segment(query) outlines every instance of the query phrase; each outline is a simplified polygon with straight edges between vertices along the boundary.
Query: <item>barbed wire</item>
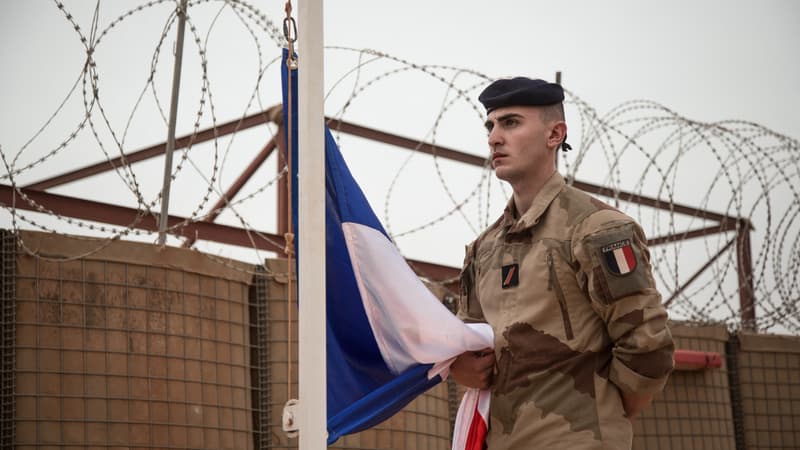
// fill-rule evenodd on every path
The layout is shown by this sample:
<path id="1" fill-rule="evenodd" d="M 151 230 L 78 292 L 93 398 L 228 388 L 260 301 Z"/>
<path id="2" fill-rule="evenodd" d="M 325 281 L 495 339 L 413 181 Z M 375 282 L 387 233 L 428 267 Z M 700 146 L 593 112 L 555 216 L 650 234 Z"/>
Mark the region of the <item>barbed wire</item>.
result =
<path id="1" fill-rule="evenodd" d="M 690 119 L 665 106 L 649 100 L 627 100 L 603 114 L 567 88 L 566 109 L 574 151 L 559 156 L 559 165 L 568 180 L 587 182 L 610 189 L 607 200 L 641 222 L 650 238 L 669 237 L 669 242 L 650 246 L 655 278 L 669 303 L 671 317 L 698 323 L 723 323 L 733 330 L 742 327 L 741 295 L 753 297 L 757 329 L 800 334 L 800 191 L 800 146 L 797 140 L 750 121 L 727 121 L 706 123 Z M 176 29 L 177 3 L 171 0 L 153 0 L 122 11 L 105 24 L 97 1 L 88 27 L 60 1 L 53 2 L 83 50 L 81 70 L 53 112 L 18 148 L 10 150 L 0 142 L 0 156 L 6 172 L 0 180 L 14 188 L 16 204 L 5 205 L 13 230 L 34 229 L 60 234 L 77 228 L 96 237 L 84 253 L 69 258 L 87 257 L 119 239 L 154 236 L 136 226 L 148 216 L 156 217 L 162 196 L 155 177 L 126 160 L 138 117 L 155 116 L 166 129 L 167 119 L 159 76 L 170 59 L 166 50 Z M 392 168 L 388 166 L 382 216 L 386 229 L 402 250 L 401 241 L 428 233 L 447 233 L 456 221 L 463 235 L 476 235 L 499 215 L 510 194 L 506 186 L 493 180 L 490 165 L 474 166 L 465 180 L 465 171 L 435 151 L 469 139 L 484 157 L 483 109 L 476 100 L 478 91 L 493 78 L 474 70 L 437 64 L 422 64 L 375 50 L 333 46 L 325 50 L 343 69 L 327 86 L 326 107 L 336 119 L 367 116 L 363 111 L 373 109 L 376 97 L 400 103 L 408 94 L 389 87 L 400 79 L 427 94 L 413 105 L 420 113 L 406 131 L 419 144 Z M 191 0 L 186 17 L 197 65 L 187 71 L 196 81 L 192 98 L 191 138 L 171 172 L 172 180 L 197 180 L 181 198 L 186 219 L 169 228 L 177 236 L 183 227 L 230 211 L 231 220 L 254 238 L 272 241 L 257 229 L 266 205 L 274 205 L 273 189 L 288 170 L 278 161 L 276 174 L 234 199 L 225 199 L 222 207 L 208 208 L 208 202 L 225 196 L 225 175 L 238 172 L 237 158 L 252 136 L 237 128 L 224 144 L 220 135 L 203 144 L 192 143 L 204 124 L 216 128 L 219 117 L 244 117 L 278 102 L 276 75 L 284 38 L 273 20 L 259 8 L 240 0 Z M 108 226 L 64 216 L 48 209 L 25 194 L 20 179 L 49 176 L 64 169 L 53 161 L 73 153 L 87 133 L 102 159 L 112 165 L 114 176 L 132 197 L 114 199 L 117 204 L 131 204 L 137 213 L 126 226 Z M 105 69 L 96 58 L 99 48 L 126 25 L 146 12 L 162 18 L 164 24 L 148 38 L 155 38 L 142 86 L 127 89 L 137 94 L 122 126 L 116 126 L 112 117 L 119 108 L 112 91 L 101 89 Z M 257 64 L 243 87 L 243 104 L 223 106 L 230 83 L 213 75 L 219 55 L 209 51 L 214 43 L 227 38 L 221 24 L 237 27 L 246 38 L 234 44 Z M 438 196 L 436 211 L 426 218 L 403 198 L 403 187 L 422 183 L 412 163 L 426 166 L 426 197 Z M 752 255 L 752 288 L 741 264 Z M 343 149 L 357 145 L 334 128 Z M 637 197 L 658 199 L 658 207 L 648 206 L 636 202 Z M 43 143 L 45 132 L 62 136 L 53 144 Z M 78 115 L 67 109 L 76 98 L 82 106 Z M 269 125 L 263 138 L 275 139 L 275 125 Z M 256 261 L 265 258 L 251 240 Z M 416 152 L 430 143 L 433 155 Z M 203 253 L 218 262 L 226 261 L 219 255 Z M 194 146 L 206 151 L 195 157 Z M 749 247 L 742 247 L 744 236 L 749 237 Z M 455 130 L 448 128 L 450 121 L 459 123 Z"/>

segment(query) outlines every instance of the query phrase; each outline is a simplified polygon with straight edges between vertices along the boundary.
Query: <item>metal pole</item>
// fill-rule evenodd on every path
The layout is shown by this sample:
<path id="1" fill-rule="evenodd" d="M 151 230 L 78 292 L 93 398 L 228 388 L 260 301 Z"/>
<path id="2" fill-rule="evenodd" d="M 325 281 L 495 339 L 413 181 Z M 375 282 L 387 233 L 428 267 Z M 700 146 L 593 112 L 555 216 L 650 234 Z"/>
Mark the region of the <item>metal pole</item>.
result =
<path id="1" fill-rule="evenodd" d="M 289 201 L 290 203 L 288 180 L 292 175 L 288 172 L 278 180 L 277 191 L 277 235 L 282 236 L 289 232 L 289 224 L 288 220 L 289 210 Z M 280 175 L 287 163 L 287 149 L 283 139 L 284 128 L 284 124 L 279 125 L 278 133 L 281 137 L 277 140 L 278 154 L 276 169 L 277 174 Z"/>
<path id="2" fill-rule="evenodd" d="M 300 71 L 298 78 L 298 219 L 299 357 L 299 450 L 317 450 L 326 448 L 327 437 L 326 414 L 326 342 L 325 215 L 325 170 L 323 101 L 324 95 L 323 18 L 323 1 L 303 0 L 299 2 L 298 38 Z"/>
<path id="3" fill-rule="evenodd" d="M 738 273 L 740 304 L 740 313 L 742 322 L 741 326 L 743 330 L 757 331 L 752 265 L 751 253 L 750 234 L 752 226 L 749 220 L 745 219 L 740 219 L 736 242 L 737 252 Z"/>
<path id="4" fill-rule="evenodd" d="M 673 300 L 676 298 L 692 283 L 722 255 L 726 250 L 732 246 L 736 238 L 730 241 L 721 249 L 697 271 L 681 286 L 663 303 L 663 307 L 665 308 L 669 307 Z"/>
<path id="5" fill-rule="evenodd" d="M 169 123 L 168 124 L 168 130 L 167 143 L 165 151 L 165 160 L 164 177 L 162 191 L 162 202 L 161 213 L 159 217 L 159 232 L 158 245 L 162 247 L 165 243 L 168 224 L 169 200 L 171 179 L 172 161 L 172 156 L 175 145 L 175 135 L 180 82 L 181 74 L 185 27 L 185 23 L 188 0 L 182 0 L 178 12 L 178 25 L 172 88 Z"/>

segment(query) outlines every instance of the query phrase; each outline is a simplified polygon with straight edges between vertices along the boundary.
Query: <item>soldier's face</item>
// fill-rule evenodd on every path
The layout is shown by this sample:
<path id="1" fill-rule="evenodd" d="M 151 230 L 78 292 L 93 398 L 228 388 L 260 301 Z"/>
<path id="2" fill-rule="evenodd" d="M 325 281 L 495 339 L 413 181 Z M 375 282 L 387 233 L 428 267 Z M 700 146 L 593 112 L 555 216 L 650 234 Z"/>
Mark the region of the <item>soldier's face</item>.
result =
<path id="1" fill-rule="evenodd" d="M 498 178 L 507 181 L 513 185 L 519 180 L 536 181 L 549 178 L 554 168 L 554 158 L 552 150 L 548 148 L 548 138 L 551 131 L 547 124 L 543 122 L 540 108 L 525 106 L 515 106 L 496 109 L 489 114 L 485 125 L 489 133 L 488 140 L 492 165 Z"/>

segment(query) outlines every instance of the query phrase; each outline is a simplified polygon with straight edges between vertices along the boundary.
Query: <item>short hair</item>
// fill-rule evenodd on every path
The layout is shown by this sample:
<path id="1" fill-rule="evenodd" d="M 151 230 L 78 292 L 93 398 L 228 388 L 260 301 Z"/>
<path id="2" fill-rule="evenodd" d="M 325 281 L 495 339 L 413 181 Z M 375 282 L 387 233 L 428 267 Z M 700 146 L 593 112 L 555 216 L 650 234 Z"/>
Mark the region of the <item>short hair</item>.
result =
<path id="1" fill-rule="evenodd" d="M 552 105 L 540 106 L 540 115 L 543 122 L 547 123 L 553 121 L 565 121 L 565 116 L 564 112 L 563 103 L 557 103 Z"/>

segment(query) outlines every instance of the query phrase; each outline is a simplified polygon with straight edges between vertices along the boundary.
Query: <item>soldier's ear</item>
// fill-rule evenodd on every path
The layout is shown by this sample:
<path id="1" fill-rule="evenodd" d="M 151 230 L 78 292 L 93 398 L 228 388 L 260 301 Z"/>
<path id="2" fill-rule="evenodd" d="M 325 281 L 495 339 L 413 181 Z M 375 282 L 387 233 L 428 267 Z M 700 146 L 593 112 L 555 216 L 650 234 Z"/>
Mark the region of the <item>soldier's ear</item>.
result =
<path id="1" fill-rule="evenodd" d="M 567 129 L 567 124 L 563 121 L 557 121 L 552 124 L 550 128 L 550 132 L 547 138 L 547 144 L 548 148 L 556 149 L 563 142 L 566 137 Z"/>

